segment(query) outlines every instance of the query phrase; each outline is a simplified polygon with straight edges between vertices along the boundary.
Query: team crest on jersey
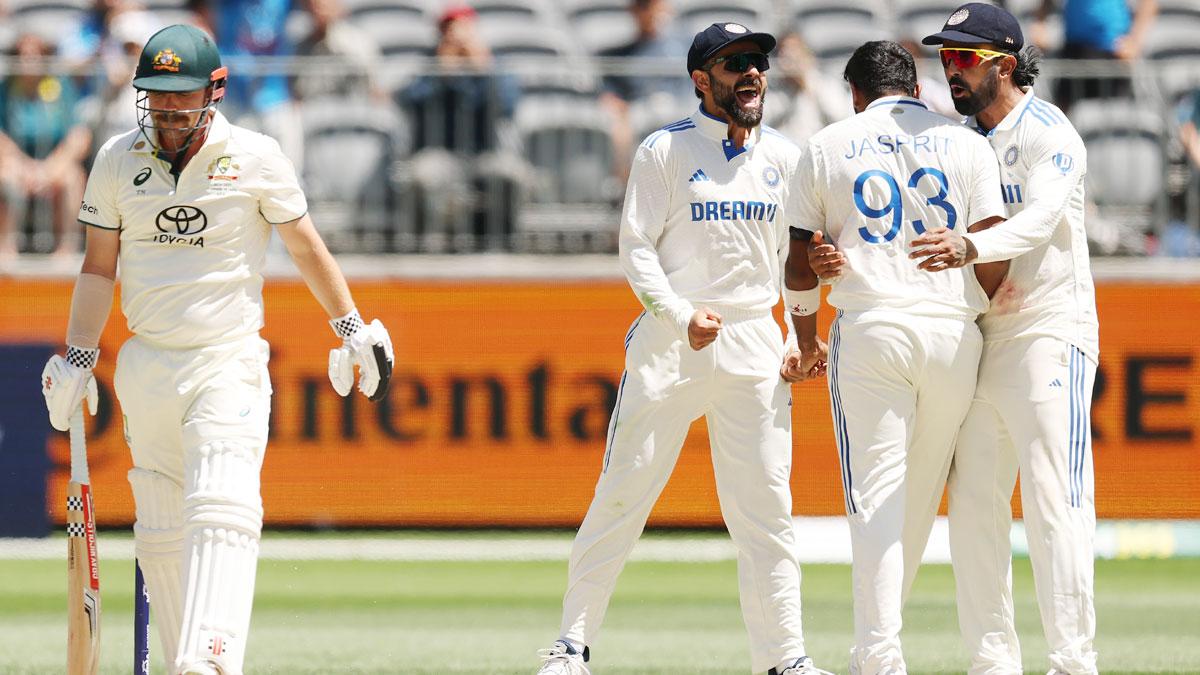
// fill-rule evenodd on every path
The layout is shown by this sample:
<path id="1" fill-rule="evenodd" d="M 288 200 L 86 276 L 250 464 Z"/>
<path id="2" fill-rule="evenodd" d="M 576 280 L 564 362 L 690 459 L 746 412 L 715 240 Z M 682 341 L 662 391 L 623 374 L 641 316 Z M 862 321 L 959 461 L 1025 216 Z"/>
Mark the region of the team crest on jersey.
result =
<path id="1" fill-rule="evenodd" d="M 768 166 L 763 170 L 762 179 L 769 188 L 775 188 L 779 185 L 781 178 L 779 170 L 773 166 Z"/>
<path id="2" fill-rule="evenodd" d="M 1003 157 L 1006 166 L 1013 166 L 1017 161 L 1019 152 L 1017 147 L 1015 144 L 1009 146 L 1006 150 Z"/>
<path id="3" fill-rule="evenodd" d="M 160 51 L 156 54 L 153 60 L 153 69 L 157 71 L 179 72 L 182 59 L 172 50 L 168 48 Z"/>
<path id="4" fill-rule="evenodd" d="M 240 170 L 240 166 L 232 162 L 232 157 L 227 155 L 216 158 L 208 167 L 208 178 L 212 181 L 236 181 Z"/>

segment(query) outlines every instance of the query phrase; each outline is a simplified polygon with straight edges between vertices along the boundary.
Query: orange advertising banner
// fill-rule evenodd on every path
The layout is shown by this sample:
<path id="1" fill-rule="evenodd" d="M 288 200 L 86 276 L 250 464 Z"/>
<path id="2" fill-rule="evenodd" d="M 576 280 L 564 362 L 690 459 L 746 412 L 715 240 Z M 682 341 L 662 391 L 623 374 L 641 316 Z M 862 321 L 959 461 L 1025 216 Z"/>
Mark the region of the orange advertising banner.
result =
<path id="1" fill-rule="evenodd" d="M 327 352 L 336 342 L 317 303 L 299 281 L 267 281 L 267 320 L 263 336 L 271 343 L 274 395 L 270 442 L 261 479 L 268 526 L 577 526 L 588 506 L 602 460 L 605 433 L 623 365 L 622 337 L 640 309 L 624 281 L 559 282 L 355 281 L 354 294 L 365 318 L 379 317 L 391 330 L 398 359 L 390 397 L 375 405 L 358 395 L 342 400 L 326 378 Z M 1103 518 L 1200 518 L 1200 348 L 1194 331 L 1200 311 L 1200 285 L 1110 283 L 1099 287 L 1102 353 L 1093 412 L 1098 515 Z M 844 503 L 824 381 L 794 386 L 794 511 L 800 515 L 841 515 Z M 98 522 L 104 525 L 130 524 L 135 513 L 125 475 L 131 465 L 111 387 L 115 354 L 128 333 L 115 305 L 97 370 L 103 409 L 90 423 L 89 451 Z M 59 345 L 65 332 L 72 283 L 0 279 L 0 343 Z M 694 424 L 673 476 L 650 520 L 665 526 L 713 526 L 721 524 L 704 424 Z M 66 435 L 53 433 L 48 448 L 54 468 L 48 477 L 47 506 L 56 522 L 62 522 L 68 460 Z M 39 363 L 29 365 L 30 396 L 38 396 Z"/>

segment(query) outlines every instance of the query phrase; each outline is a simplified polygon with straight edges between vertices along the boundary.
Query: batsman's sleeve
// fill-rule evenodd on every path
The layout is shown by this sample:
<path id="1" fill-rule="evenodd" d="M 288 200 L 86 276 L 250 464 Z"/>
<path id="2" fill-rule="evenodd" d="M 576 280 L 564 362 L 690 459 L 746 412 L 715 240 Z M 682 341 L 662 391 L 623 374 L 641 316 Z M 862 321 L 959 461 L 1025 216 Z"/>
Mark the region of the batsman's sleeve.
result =
<path id="1" fill-rule="evenodd" d="M 990 145 L 980 136 L 972 134 L 972 152 L 971 159 L 974 170 L 968 208 L 967 221 L 964 226 L 972 224 L 994 217 L 1006 217 L 1006 212 L 1003 202 L 999 163 Z"/>
<path id="2" fill-rule="evenodd" d="M 639 301 L 654 315 L 664 319 L 677 328 L 681 338 L 687 341 L 687 329 L 695 309 L 690 302 L 680 297 L 672 288 L 662 266 L 657 248 L 669 213 L 670 190 L 665 177 L 665 169 L 651 148 L 643 144 L 637 149 L 629 177 L 620 228 L 619 241 L 620 258 L 622 269 Z"/>
<path id="3" fill-rule="evenodd" d="M 1084 179 L 1086 171 L 1086 153 L 1081 139 L 1073 133 L 1071 137 L 1055 142 L 1044 135 L 1030 145 L 1032 170 L 1024 187 L 1027 197 L 1025 208 L 1008 220 L 982 232 L 966 234 L 977 250 L 976 264 L 1012 259 L 1030 251 L 1050 240 L 1060 223 L 1074 190 Z"/>
<path id="4" fill-rule="evenodd" d="M 122 224 L 116 198 L 118 193 L 115 162 L 112 151 L 113 138 L 97 152 L 92 169 L 89 174 L 84 194 L 77 217 L 79 221 L 89 225 L 109 230 L 119 230 Z"/>
<path id="5" fill-rule="evenodd" d="M 279 145 L 275 140 L 264 137 L 264 146 L 261 158 L 261 191 L 259 195 L 259 210 L 266 221 L 274 225 L 295 221 L 307 213 L 307 205 L 305 196 L 299 184 L 294 165 L 283 153 Z"/>

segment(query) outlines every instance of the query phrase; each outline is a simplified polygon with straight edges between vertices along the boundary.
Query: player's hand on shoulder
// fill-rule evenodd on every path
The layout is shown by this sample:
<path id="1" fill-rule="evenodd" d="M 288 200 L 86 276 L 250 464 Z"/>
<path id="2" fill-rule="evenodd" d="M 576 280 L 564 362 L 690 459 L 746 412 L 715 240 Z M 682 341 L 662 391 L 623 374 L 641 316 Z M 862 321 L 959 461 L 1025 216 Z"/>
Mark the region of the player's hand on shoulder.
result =
<path id="1" fill-rule="evenodd" d="M 382 323 L 377 319 L 365 325 L 356 309 L 345 316 L 330 320 L 335 332 L 343 341 L 343 346 L 330 350 L 328 373 L 333 388 L 343 397 L 350 395 L 354 382 L 354 368 L 358 368 L 358 390 L 372 401 L 378 401 L 387 395 L 394 363 L 394 353 L 389 333 Z"/>
<path id="2" fill-rule="evenodd" d="M 846 256 L 833 245 L 825 241 L 823 233 L 819 231 L 814 233 L 809 242 L 807 250 L 810 267 L 822 281 L 836 278 L 841 275 L 847 263 Z"/>
<path id="3" fill-rule="evenodd" d="M 722 319 L 719 314 L 707 308 L 701 308 L 694 312 L 688 326 L 688 335 L 689 343 L 692 349 L 698 351 L 715 341 L 722 325 Z"/>
<path id="4" fill-rule="evenodd" d="M 84 400 L 88 403 L 88 409 L 92 416 L 96 414 L 98 402 L 98 391 L 92 370 L 98 358 L 99 349 L 87 349 L 68 346 L 66 357 L 55 354 L 50 358 L 42 372 L 42 392 L 45 398 L 51 424 L 56 430 L 65 431 L 69 428 L 70 418 Z"/>
<path id="5" fill-rule="evenodd" d="M 968 240 L 956 231 L 943 227 L 933 227 L 909 243 L 913 250 L 910 254 L 910 259 L 921 260 L 918 267 L 927 271 L 941 271 L 963 267 L 975 258 L 975 250 Z"/>

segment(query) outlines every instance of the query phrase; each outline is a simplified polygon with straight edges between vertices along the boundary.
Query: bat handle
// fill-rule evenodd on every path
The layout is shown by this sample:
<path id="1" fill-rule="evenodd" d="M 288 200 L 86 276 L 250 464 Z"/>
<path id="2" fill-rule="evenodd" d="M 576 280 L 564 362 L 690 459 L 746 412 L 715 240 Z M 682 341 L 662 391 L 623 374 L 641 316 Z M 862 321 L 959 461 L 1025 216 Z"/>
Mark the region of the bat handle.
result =
<path id="1" fill-rule="evenodd" d="M 83 402 L 80 407 L 73 412 L 70 418 L 69 431 L 71 458 L 71 480 L 81 484 L 86 484 L 90 483 L 87 461 L 86 446 L 86 436 L 83 413 Z"/>
<path id="2" fill-rule="evenodd" d="M 150 607 L 148 595 L 145 588 L 143 574 L 139 563 L 135 560 L 134 621 L 134 638 L 133 671 L 134 675 L 150 675 L 149 636 L 150 629 L 149 620 Z"/>

